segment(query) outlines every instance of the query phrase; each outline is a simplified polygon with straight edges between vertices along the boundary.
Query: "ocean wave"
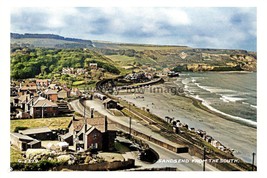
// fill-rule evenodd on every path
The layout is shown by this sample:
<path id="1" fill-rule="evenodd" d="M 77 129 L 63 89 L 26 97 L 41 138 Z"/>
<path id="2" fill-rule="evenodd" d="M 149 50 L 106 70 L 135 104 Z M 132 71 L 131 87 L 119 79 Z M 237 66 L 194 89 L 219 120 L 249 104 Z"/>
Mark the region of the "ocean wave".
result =
<path id="1" fill-rule="evenodd" d="M 220 99 L 225 102 L 230 102 L 243 101 L 247 99 L 245 98 L 236 97 L 235 95 L 221 95 Z"/>
<path id="2" fill-rule="evenodd" d="M 250 108 L 251 107 L 255 109 L 257 109 L 257 106 L 250 104 Z"/>
<path id="3" fill-rule="evenodd" d="M 246 102 L 242 102 L 242 104 L 247 105 L 249 105 L 251 108 L 256 109 L 257 109 L 257 106 L 256 105 L 252 105 L 252 104 Z"/>
<path id="4" fill-rule="evenodd" d="M 184 85 L 188 84 L 191 80 L 190 78 L 186 78 L 182 80 L 182 84 Z"/>
<path id="5" fill-rule="evenodd" d="M 238 92 L 233 90 L 227 89 L 225 89 L 216 87 L 208 86 L 203 86 L 199 84 L 201 83 L 195 83 L 196 86 L 202 89 L 211 93 L 236 93 Z"/>
<path id="6" fill-rule="evenodd" d="M 236 116 L 231 115 L 223 112 L 211 106 L 210 103 L 209 103 L 198 95 L 189 95 L 189 97 L 191 97 L 195 99 L 200 100 L 204 106 L 208 108 L 210 110 L 217 113 L 225 116 L 233 120 L 242 122 L 243 123 L 250 125 L 254 127 L 257 127 L 257 122 L 246 119 Z"/>

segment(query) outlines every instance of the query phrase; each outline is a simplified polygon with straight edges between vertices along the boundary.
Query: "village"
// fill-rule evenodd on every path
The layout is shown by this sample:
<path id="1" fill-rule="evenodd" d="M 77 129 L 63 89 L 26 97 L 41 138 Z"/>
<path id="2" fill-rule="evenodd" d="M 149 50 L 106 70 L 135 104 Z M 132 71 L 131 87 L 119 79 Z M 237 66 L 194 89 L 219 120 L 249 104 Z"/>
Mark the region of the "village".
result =
<path id="1" fill-rule="evenodd" d="M 24 79 L 26 80 L 12 81 L 10 87 L 10 108 L 11 128 L 13 121 L 24 121 L 29 124 L 25 126 L 19 125 L 13 129 L 10 134 L 10 141 L 12 149 L 19 153 L 21 159 L 15 160 L 15 164 L 17 162 L 22 164 L 31 163 L 37 163 L 45 160 L 52 161 L 65 165 L 75 167 L 68 167 L 68 169 L 81 170 L 115 170 L 136 167 L 135 163 L 135 159 L 150 161 L 155 161 L 157 156 L 155 155 L 149 158 L 143 156 L 149 148 L 143 141 L 129 137 L 129 134 L 121 131 L 112 123 L 108 120 L 107 116 L 102 115 L 95 111 L 91 107 L 89 116 L 85 114 L 86 107 L 80 112 L 72 108 L 70 102 L 76 100 L 80 101 L 91 93 L 90 98 L 98 99 L 102 101 L 104 109 L 111 111 L 119 106 L 115 101 L 102 94 L 91 91 L 86 91 L 75 87 L 70 88 L 65 84 L 48 79 Z M 43 126 L 36 126 L 32 127 L 30 123 L 43 119 L 56 120 L 61 117 L 64 118 L 65 128 L 60 125 L 51 129 L 48 123 Z M 88 76 L 88 71 L 85 69 L 62 68 L 62 75 L 72 75 L 76 76 L 84 75 Z M 138 76 L 134 81 L 143 79 L 148 80 L 143 74 L 133 75 Z M 102 70 L 97 68 L 97 63 L 90 64 L 91 70 Z M 97 168 L 98 163 L 105 163 L 101 168 Z M 83 164 L 90 165 L 90 169 L 88 166 L 75 166 Z"/>
<path id="2" fill-rule="evenodd" d="M 48 125 L 36 127 L 26 126 L 18 126 L 10 133 L 11 141 L 11 147 L 20 153 L 22 159 L 14 161 L 22 164 L 31 163 L 37 163 L 46 160 L 52 161 L 57 163 L 57 170 L 67 169 L 76 170 L 100 170 L 107 169 L 111 170 L 135 168 L 144 166 L 142 162 L 153 164 L 159 157 L 158 153 L 151 149 L 146 142 L 151 141 L 176 153 L 188 153 L 188 147 L 171 142 L 160 136 L 156 136 L 155 130 L 161 130 L 166 128 L 159 125 L 149 126 L 147 132 L 145 123 L 141 132 L 135 129 L 134 118 L 126 112 L 127 107 L 119 101 L 121 99 L 111 95 L 109 88 L 114 88 L 114 83 L 109 80 L 102 80 L 101 88 L 98 92 L 94 89 L 90 91 L 77 88 L 69 88 L 66 84 L 62 84 L 49 79 L 26 79 L 28 80 L 12 81 L 10 88 L 11 94 L 11 99 L 10 104 L 11 110 L 10 117 L 12 126 L 12 121 L 20 120 L 33 121 L 40 119 L 46 119 L 55 120 L 60 117 L 66 117 L 67 119 L 64 128 L 60 127 L 51 129 Z M 191 128 L 187 125 L 166 115 L 165 122 L 173 128 L 172 134 L 183 135 L 184 129 L 195 133 L 212 146 L 228 154 L 232 154 L 232 151 L 210 136 L 204 131 L 197 129 Z M 156 76 L 155 72 L 135 72 L 115 81 L 125 84 L 127 82 L 128 86 L 120 86 L 116 89 L 120 90 L 129 88 L 149 86 L 155 83 L 162 82 L 162 78 Z M 63 68 L 62 75 L 84 75 L 88 76 L 88 70 L 69 68 Z M 150 124 L 155 122 L 150 118 L 140 115 L 132 110 L 127 111 L 131 113 Z M 172 71 L 161 74 L 161 76 L 170 77 L 174 77 Z M 97 64 L 90 64 L 93 70 L 97 70 Z M 130 116 L 130 123 L 120 121 L 122 118 L 128 120 Z M 92 106 L 85 103 L 90 100 L 95 104 Z M 106 165 L 101 168 L 96 168 L 98 164 L 104 164 Z M 146 133 L 152 131 L 154 138 Z"/>

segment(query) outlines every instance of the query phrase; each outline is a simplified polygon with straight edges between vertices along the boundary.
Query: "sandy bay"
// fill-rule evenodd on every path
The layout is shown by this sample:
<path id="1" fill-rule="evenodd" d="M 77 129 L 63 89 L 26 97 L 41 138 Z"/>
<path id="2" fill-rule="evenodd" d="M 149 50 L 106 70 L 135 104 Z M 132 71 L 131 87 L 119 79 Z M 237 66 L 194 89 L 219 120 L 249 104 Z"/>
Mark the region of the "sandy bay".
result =
<path id="1" fill-rule="evenodd" d="M 252 158 L 252 153 L 257 151 L 257 129 L 235 122 L 225 119 L 216 114 L 200 108 L 194 105 L 192 99 L 183 96 L 175 95 L 171 92 L 152 92 L 147 88 L 143 94 L 139 93 L 134 94 L 130 93 L 124 93 L 120 92 L 118 96 L 125 100 L 135 104 L 138 107 L 144 107 L 149 108 L 150 112 L 164 119 L 166 116 L 173 117 L 178 120 L 189 125 L 191 127 L 198 129 L 205 130 L 207 133 L 227 147 L 234 149 L 234 155 L 239 158 L 243 159 L 244 161 L 251 162 Z M 174 85 L 172 81 L 157 85 L 157 87 L 163 88 L 163 90 Z M 136 98 L 136 96 L 145 96 L 143 97 Z"/>

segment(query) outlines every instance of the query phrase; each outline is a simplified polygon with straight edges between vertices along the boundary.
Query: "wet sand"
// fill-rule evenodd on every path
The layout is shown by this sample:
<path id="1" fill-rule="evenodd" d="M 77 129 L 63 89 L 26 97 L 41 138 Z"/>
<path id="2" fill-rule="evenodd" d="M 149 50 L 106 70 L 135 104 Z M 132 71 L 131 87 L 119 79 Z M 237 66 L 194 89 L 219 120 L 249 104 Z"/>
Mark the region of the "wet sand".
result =
<path id="1" fill-rule="evenodd" d="M 185 123 L 194 128 L 204 130 L 211 136 L 215 139 L 219 141 L 225 146 L 234 149 L 234 155 L 239 158 L 250 163 L 252 159 L 252 153 L 257 151 L 256 145 L 257 141 L 256 140 L 257 136 L 256 133 L 257 129 L 231 121 L 225 119 L 215 114 L 202 109 L 193 105 L 193 100 L 182 96 L 174 95 L 171 93 L 155 93 L 151 92 L 147 88 L 143 94 L 129 94 L 121 93 L 117 96 L 121 97 L 123 99 L 133 103 L 138 107 L 145 107 L 150 109 L 150 112 L 162 118 L 163 120 L 166 116 L 173 117 L 179 120 L 183 123 Z M 173 84 L 172 82 L 167 82 L 159 85 L 156 86 L 164 88 Z M 144 98 L 136 98 L 136 96 L 144 96 Z"/>

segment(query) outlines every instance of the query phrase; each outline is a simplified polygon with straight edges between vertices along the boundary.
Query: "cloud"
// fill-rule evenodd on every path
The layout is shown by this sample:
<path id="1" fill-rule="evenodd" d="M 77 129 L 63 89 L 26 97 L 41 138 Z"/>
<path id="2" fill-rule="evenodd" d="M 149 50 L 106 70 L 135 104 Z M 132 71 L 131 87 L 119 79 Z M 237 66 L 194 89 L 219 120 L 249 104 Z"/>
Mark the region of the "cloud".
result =
<path id="1" fill-rule="evenodd" d="M 11 31 L 22 33 L 53 33 L 65 36 L 97 40 L 104 40 L 135 43 L 147 43 L 168 44 L 189 45 L 193 47 L 237 48 L 252 50 L 256 50 L 256 8 L 161 8 L 157 7 L 153 8 L 105 7 L 98 8 L 90 7 L 88 8 L 85 7 L 81 8 L 20 8 L 12 9 L 11 16 Z"/>

